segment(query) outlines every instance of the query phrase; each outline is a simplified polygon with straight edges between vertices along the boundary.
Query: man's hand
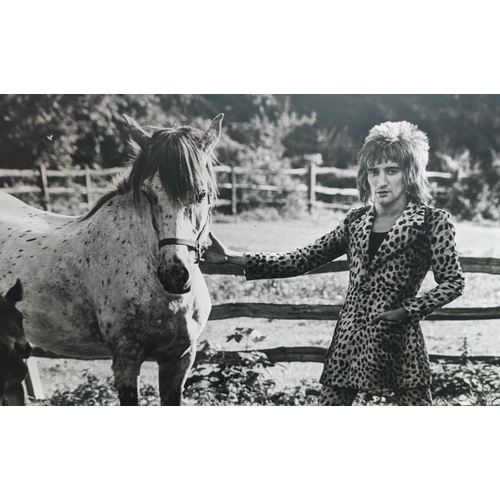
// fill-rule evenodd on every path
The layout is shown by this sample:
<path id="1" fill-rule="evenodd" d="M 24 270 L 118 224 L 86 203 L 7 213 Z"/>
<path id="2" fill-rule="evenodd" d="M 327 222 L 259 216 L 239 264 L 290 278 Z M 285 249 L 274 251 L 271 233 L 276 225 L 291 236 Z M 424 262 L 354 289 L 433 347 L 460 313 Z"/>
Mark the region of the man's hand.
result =
<path id="1" fill-rule="evenodd" d="M 228 254 L 228 249 L 210 232 L 211 245 L 206 249 L 203 255 L 203 262 L 210 264 L 220 264 L 226 262 Z"/>
<path id="2" fill-rule="evenodd" d="M 408 312 L 402 307 L 394 310 L 387 311 L 378 315 L 371 320 L 370 324 L 375 324 L 381 320 L 386 320 L 399 322 L 403 322 L 408 320 Z"/>

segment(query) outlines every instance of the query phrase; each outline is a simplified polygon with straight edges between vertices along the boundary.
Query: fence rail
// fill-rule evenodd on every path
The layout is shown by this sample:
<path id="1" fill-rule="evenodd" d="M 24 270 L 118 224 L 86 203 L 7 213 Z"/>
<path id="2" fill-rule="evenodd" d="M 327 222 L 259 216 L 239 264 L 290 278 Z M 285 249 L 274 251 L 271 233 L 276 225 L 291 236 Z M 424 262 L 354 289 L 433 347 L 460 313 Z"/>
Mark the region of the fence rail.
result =
<path id="1" fill-rule="evenodd" d="M 341 305 L 270 304 L 256 303 L 227 303 L 213 306 L 209 319 L 210 321 L 241 317 L 293 320 L 337 320 Z M 324 362 L 327 349 L 315 346 L 297 346 L 293 347 L 281 347 L 256 350 L 266 355 L 270 361 L 275 363 L 290 362 L 307 362 L 320 363 Z M 500 319 L 500 307 L 478 308 L 450 308 L 437 309 L 425 319 L 432 321 L 448 321 Z M 44 393 L 35 358 L 70 359 L 88 359 L 90 358 L 69 357 L 61 356 L 34 346 L 32 356 L 28 361 L 29 370 L 26 380 L 28 394 L 38 399 L 44 399 Z M 500 275 L 500 259 L 464 257 L 460 259 L 464 272 Z M 442 362 L 452 364 L 462 364 L 466 362 L 480 362 L 500 366 L 500 356 L 466 356 L 429 354 L 430 362 Z M 202 270 L 205 274 L 244 274 L 240 268 L 226 264 L 215 266 L 203 265 Z M 347 262 L 340 259 L 318 269 L 313 274 L 319 273 L 342 272 L 347 270 Z M 222 350 L 217 353 L 213 361 L 239 362 L 241 351 Z M 96 356 L 91 359 L 110 360 L 111 356 Z"/>
<path id="2" fill-rule="evenodd" d="M 110 177 L 123 171 L 123 168 L 114 168 L 102 170 L 92 170 L 86 167 L 82 170 L 49 170 L 42 166 L 37 170 L 0 169 L 0 178 L 11 178 L 28 179 L 37 182 L 37 185 L 0 186 L 0 190 L 4 191 L 10 194 L 22 194 L 35 193 L 41 196 L 42 205 L 45 210 L 51 210 L 51 195 L 71 194 L 84 195 L 86 198 L 87 204 L 90 208 L 95 200 L 94 195 L 102 195 L 110 189 L 93 186 L 92 178 L 97 177 Z M 74 185 L 70 187 L 64 187 L 58 186 L 52 188 L 49 184 L 49 179 L 77 179 L 82 177 L 85 181 L 85 186 Z"/>
<path id="3" fill-rule="evenodd" d="M 342 305 L 275 304 L 242 302 L 213 305 L 209 320 L 214 321 L 241 317 L 275 319 L 282 320 L 337 320 Z M 272 362 L 323 362 L 327 349 L 311 346 L 299 346 L 297 347 L 282 347 L 257 350 L 267 355 Z M 445 307 L 437 310 L 427 317 L 425 321 L 455 321 L 500 319 L 500 307 L 468 308 Z M 461 257 L 460 261 L 464 272 L 500 275 L 500 259 L 490 258 Z M 458 364 L 463 363 L 465 359 L 476 362 L 484 362 L 500 366 L 500 357 L 494 356 L 462 356 L 429 354 L 430 360 Z M 204 274 L 234 275 L 243 275 L 243 270 L 238 267 L 226 264 L 218 265 L 205 265 L 201 266 Z M 347 260 L 337 260 L 310 273 L 310 274 L 342 272 L 347 270 Z M 46 358 L 64 358 L 35 346 L 32 356 Z M 237 360 L 239 351 L 224 351 L 219 352 L 220 359 Z M 110 359 L 110 356 L 92 357 L 92 359 Z M 68 357 L 68 359 L 89 359 L 87 358 Z"/>
<path id="4" fill-rule="evenodd" d="M 337 320 L 341 309 L 341 305 L 318 305 L 250 303 L 245 302 L 241 303 L 230 303 L 213 306 L 210 319 L 216 320 L 243 317 L 294 320 Z M 455 321 L 500 319 L 500 307 L 484 307 L 464 308 L 450 307 L 436 310 L 425 319 L 433 321 Z M 500 275 L 500 259 L 492 258 L 461 257 L 460 261 L 464 272 Z M 227 265 L 202 265 L 202 271 L 206 274 L 217 274 L 244 275 L 243 270 L 237 266 Z M 348 265 L 346 260 L 336 260 L 313 271 L 308 274 L 318 274 L 347 271 Z"/>
<path id="5" fill-rule="evenodd" d="M 288 191 L 306 193 L 308 206 L 310 211 L 315 207 L 325 207 L 339 209 L 347 209 L 352 206 L 346 202 L 359 197 L 357 188 L 322 186 L 317 179 L 326 175 L 333 175 L 337 180 L 348 181 L 355 186 L 357 174 L 355 169 L 342 169 L 335 167 L 322 167 L 317 165 L 317 160 L 314 159 L 315 155 L 309 155 L 309 167 L 293 169 L 281 169 L 280 174 L 302 177 L 304 181 Z M 257 185 L 246 182 L 237 182 L 237 177 L 246 174 L 256 174 L 265 173 L 263 170 L 233 166 L 216 166 L 216 172 L 230 174 L 230 182 L 219 182 L 219 188 L 231 190 L 231 206 L 233 215 L 237 213 L 238 205 L 238 190 L 256 189 L 260 191 L 275 192 L 286 192 L 287 190 L 271 185 L 261 184 Z M 444 188 L 436 184 L 453 179 L 453 174 L 446 172 L 436 172 L 428 171 L 427 176 L 430 182 L 435 181 L 434 194 L 440 194 L 445 192 Z M 345 198 L 345 202 L 341 203 L 332 201 L 326 202 L 317 199 L 317 194 Z"/>
<path id="6" fill-rule="evenodd" d="M 266 355 L 270 361 L 275 363 L 294 362 L 302 362 L 323 363 L 327 352 L 326 348 L 314 346 L 305 346 L 289 347 L 282 346 L 274 348 L 259 349 L 258 352 Z M 452 364 L 460 364 L 466 361 L 481 362 L 490 364 L 500 366 L 500 357 L 492 356 L 463 356 L 447 355 L 429 354 L 429 358 L 431 362 L 438 362 L 440 361 Z M 230 361 L 237 363 L 241 361 L 240 354 L 248 351 L 232 350 L 225 350 L 215 353 L 214 361 Z M 63 357 L 49 351 L 44 350 L 38 347 L 34 347 L 32 353 L 32 358 L 59 359 L 88 360 L 88 358 L 78 357 Z M 111 354 L 108 356 L 95 356 L 91 360 L 112 360 Z M 146 361 L 155 361 L 153 358 Z M 198 359 L 195 364 L 200 361 Z"/>
<path id="7" fill-rule="evenodd" d="M 266 172 L 260 169 L 221 165 L 215 167 L 216 173 L 229 175 L 226 181 L 220 180 L 218 189 L 230 191 L 229 198 L 220 197 L 217 202 L 217 206 L 231 206 L 231 214 L 236 214 L 241 198 L 240 194 L 242 190 L 256 190 L 264 192 L 280 193 L 287 192 L 301 192 L 306 194 L 309 211 L 318 206 L 342 209 L 350 208 L 348 201 L 358 197 L 358 192 L 356 188 L 344 188 L 324 186 L 318 182 L 318 178 L 327 175 L 331 175 L 340 180 L 348 180 L 355 185 L 356 173 L 353 169 L 341 169 L 334 167 L 319 167 L 314 161 L 310 161 L 308 168 L 286 169 L 280 170 L 280 174 L 303 178 L 304 181 L 290 189 L 284 189 L 274 185 L 264 184 L 256 184 L 249 182 L 238 182 L 238 176 L 249 174 L 257 175 Z M 71 194 L 85 197 L 89 209 L 96 200 L 96 195 L 103 195 L 108 189 L 95 186 L 93 179 L 106 177 L 110 178 L 114 175 L 124 171 L 122 167 L 100 170 L 93 170 L 87 167 L 80 170 L 49 170 L 42 166 L 38 169 L 23 170 L 15 169 L 0 169 L 0 179 L 17 179 L 35 181 L 34 185 L 0 186 L 0 190 L 13 194 L 36 194 L 40 195 L 42 207 L 46 210 L 51 210 L 51 198 L 55 195 Z M 84 179 L 84 185 L 74 185 L 70 187 L 50 186 L 50 181 L 56 179 Z M 444 172 L 428 172 L 428 178 L 437 180 L 452 179 L 452 174 Z M 323 201 L 317 199 L 317 195 L 345 198 L 345 202 Z M 436 192 L 443 189 L 436 187 Z"/>

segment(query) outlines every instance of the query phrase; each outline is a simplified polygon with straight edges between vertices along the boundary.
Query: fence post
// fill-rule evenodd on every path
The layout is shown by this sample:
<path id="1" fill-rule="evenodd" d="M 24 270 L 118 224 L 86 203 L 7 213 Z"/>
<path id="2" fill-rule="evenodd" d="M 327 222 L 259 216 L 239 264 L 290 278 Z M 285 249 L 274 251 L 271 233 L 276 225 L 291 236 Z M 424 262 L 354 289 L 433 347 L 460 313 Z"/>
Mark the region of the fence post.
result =
<path id="1" fill-rule="evenodd" d="M 85 181 L 86 185 L 87 203 L 89 210 L 93 205 L 92 182 L 89 168 L 86 164 L 85 169 Z"/>
<path id="2" fill-rule="evenodd" d="M 231 167 L 231 211 L 232 215 L 236 215 L 237 213 L 237 193 L 236 176 L 236 172 L 235 167 L 233 164 Z"/>
<path id="3" fill-rule="evenodd" d="M 41 164 L 39 168 L 40 172 L 40 176 L 42 195 L 42 201 L 45 211 L 51 211 L 50 202 L 48 187 L 48 181 L 46 169 L 45 165 Z"/>
<path id="4" fill-rule="evenodd" d="M 317 160 L 316 155 L 307 155 L 306 158 L 309 162 L 308 169 L 308 211 L 311 213 L 313 209 L 316 199 L 315 186 L 316 188 L 316 176 Z"/>
<path id="5" fill-rule="evenodd" d="M 26 361 L 28 372 L 24 382 L 26 389 L 27 394 L 32 397 L 36 399 L 45 399 L 42 383 L 40 377 L 37 363 L 36 358 L 30 356 Z"/>

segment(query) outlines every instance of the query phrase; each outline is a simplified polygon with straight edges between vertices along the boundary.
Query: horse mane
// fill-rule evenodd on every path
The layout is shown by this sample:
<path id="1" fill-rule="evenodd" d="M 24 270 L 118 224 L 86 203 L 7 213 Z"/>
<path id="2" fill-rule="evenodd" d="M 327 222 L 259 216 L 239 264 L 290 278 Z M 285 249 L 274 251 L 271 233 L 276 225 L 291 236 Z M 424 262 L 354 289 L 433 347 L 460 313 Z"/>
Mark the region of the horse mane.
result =
<path id="1" fill-rule="evenodd" d="M 216 159 L 212 152 L 206 154 L 200 148 L 200 141 L 203 136 L 203 132 L 188 126 L 182 126 L 175 128 L 150 128 L 153 132 L 148 145 L 144 148 L 135 147 L 128 165 L 128 169 L 114 179 L 114 186 L 112 190 L 101 197 L 90 211 L 79 220 L 85 220 L 90 218 L 112 198 L 116 196 L 132 192 L 136 206 L 140 206 L 141 200 L 141 188 L 145 181 L 152 178 L 158 171 L 163 188 L 169 197 L 177 204 L 182 204 L 202 192 L 206 185 L 212 197 L 217 195 L 217 186 L 214 166 Z"/>

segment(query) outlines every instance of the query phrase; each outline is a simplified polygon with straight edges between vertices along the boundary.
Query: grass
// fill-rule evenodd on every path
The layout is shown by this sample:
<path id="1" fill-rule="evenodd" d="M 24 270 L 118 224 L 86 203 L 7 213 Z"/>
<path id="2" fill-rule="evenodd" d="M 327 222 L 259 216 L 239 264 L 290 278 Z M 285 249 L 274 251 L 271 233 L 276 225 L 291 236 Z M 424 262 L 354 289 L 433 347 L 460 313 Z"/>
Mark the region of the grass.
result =
<path id="1" fill-rule="evenodd" d="M 290 279 L 246 282 L 243 277 L 221 276 L 206 276 L 213 303 L 256 301 L 264 302 L 341 304 L 344 298 L 348 279 L 347 272 L 328 275 L 315 275 Z M 247 216 L 215 218 L 212 231 L 230 248 L 242 251 L 278 251 L 289 250 L 312 241 L 332 229 L 341 216 L 328 212 L 320 212 L 310 216 L 304 215 L 292 220 L 264 220 L 251 219 Z M 327 347 L 330 341 L 335 322 L 325 321 L 294 321 L 240 318 L 226 320 L 209 322 L 200 339 L 209 341 L 221 349 L 238 347 L 226 343 L 226 338 L 238 328 L 253 328 L 267 338 L 259 346 L 264 347 L 311 345 Z M 472 355 L 500 355 L 499 340 L 500 320 L 460 322 L 421 322 L 429 353 L 459 355 L 465 337 Z M 52 395 L 55 390 L 75 387 L 81 380 L 81 374 L 85 369 L 102 379 L 112 376 L 110 361 L 80 361 L 39 359 L 38 363 L 46 398 Z M 457 228 L 457 243 L 460 255 L 482 257 L 500 257 L 500 228 L 459 221 Z M 454 302 L 453 307 L 500 306 L 500 277 L 475 274 L 466 274 L 466 294 Z M 303 379 L 318 380 L 322 366 L 316 363 L 289 363 L 269 370 L 269 376 L 275 379 L 278 388 L 297 384 Z M 145 363 L 140 377 L 144 383 L 157 386 L 157 376 L 155 363 Z M 428 276 L 423 286 L 424 290 L 434 286 L 432 277 Z"/>

